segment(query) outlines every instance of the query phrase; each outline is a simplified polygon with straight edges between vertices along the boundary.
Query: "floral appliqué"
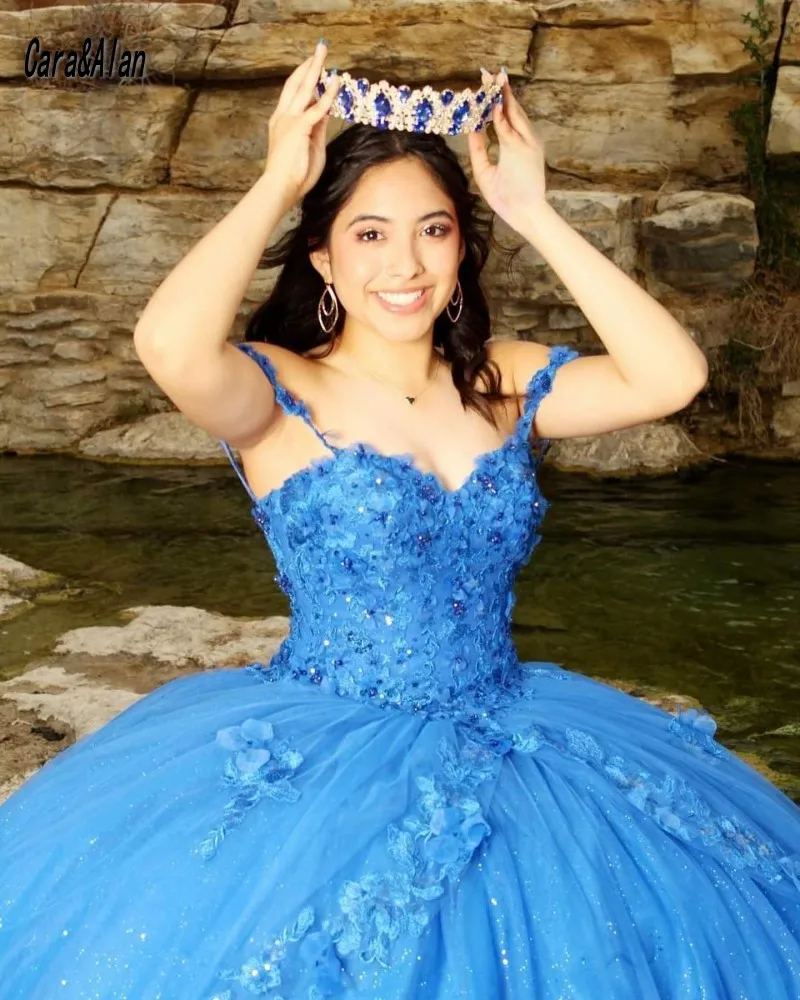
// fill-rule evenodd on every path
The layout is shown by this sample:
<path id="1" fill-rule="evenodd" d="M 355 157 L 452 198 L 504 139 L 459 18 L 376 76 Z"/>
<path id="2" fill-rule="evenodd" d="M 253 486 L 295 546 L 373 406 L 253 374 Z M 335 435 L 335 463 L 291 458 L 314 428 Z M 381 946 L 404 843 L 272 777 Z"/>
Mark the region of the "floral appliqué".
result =
<path id="1" fill-rule="evenodd" d="M 250 957 L 237 969 L 224 970 L 220 975 L 220 979 L 237 984 L 248 994 L 274 1000 L 285 1000 L 289 997 L 307 1000 L 321 1000 L 341 994 L 348 984 L 347 976 L 338 958 L 330 935 L 322 931 L 311 931 L 315 919 L 312 907 L 306 907 L 301 912 L 296 921 L 281 932 L 258 954 Z M 230 988 L 214 994 L 209 1000 L 233 1000 L 235 994 Z M 288 965 L 285 960 L 292 951 L 295 960 Z"/>
<path id="2" fill-rule="evenodd" d="M 341 915 L 332 923 L 333 936 L 341 955 L 357 954 L 363 961 L 389 966 L 391 944 L 403 934 L 420 935 L 431 918 L 428 904 L 444 894 L 444 882 L 457 880 L 480 844 L 491 832 L 474 792 L 481 784 L 496 777 L 502 757 L 468 739 L 459 752 L 443 739 L 439 747 L 441 770 L 439 774 L 416 778 L 420 795 L 416 811 L 388 831 L 389 853 L 397 863 L 398 870 L 377 875 L 371 874 L 356 882 L 346 882 L 340 898 Z"/>
<path id="3" fill-rule="evenodd" d="M 290 779 L 303 762 L 303 756 L 296 750 L 290 749 L 285 741 L 276 739 L 272 723 L 254 719 L 249 719 L 240 725 L 219 730 L 216 736 L 216 744 L 234 753 L 224 764 L 223 783 L 235 790 L 235 794 L 224 807 L 222 822 L 206 838 L 199 847 L 199 852 L 204 861 L 212 858 L 229 830 L 240 824 L 246 812 L 264 798 L 288 802 L 295 802 L 301 793 L 291 784 Z"/>
<path id="4" fill-rule="evenodd" d="M 668 728 L 670 732 L 680 737 L 686 742 L 714 756 L 722 758 L 729 756 L 729 752 L 714 739 L 717 727 L 716 721 L 706 712 L 701 712 L 694 708 L 679 711 L 669 724 Z"/>
<path id="5" fill-rule="evenodd" d="M 431 905 L 445 893 L 445 883 L 456 881 L 490 831 L 475 791 L 485 782 L 496 779 L 504 756 L 517 742 L 513 738 L 499 739 L 493 729 L 483 726 L 472 732 L 465 726 L 463 747 L 457 748 L 443 739 L 439 745 L 440 772 L 416 778 L 420 794 L 414 811 L 399 824 L 388 827 L 388 852 L 398 867 L 391 871 L 370 874 L 344 884 L 338 898 L 338 912 L 323 919 L 316 930 L 312 930 L 317 919 L 312 908 L 305 908 L 295 923 L 266 946 L 262 953 L 246 960 L 239 969 L 221 973 L 221 978 L 238 983 L 247 992 L 277 1000 L 293 997 L 316 1000 L 338 995 L 350 979 L 346 964 L 348 956 L 389 968 L 392 944 L 405 934 L 419 936 L 431 920 Z M 233 994 L 228 990 L 207 1000 L 233 1000 Z M 286 963 L 287 947 L 297 945 L 293 962 Z M 290 992 L 275 992 L 291 984 Z"/>
<path id="6" fill-rule="evenodd" d="M 612 780 L 634 806 L 650 817 L 664 830 L 686 843 L 699 843 L 712 850 L 732 872 L 751 869 L 761 872 L 772 884 L 788 877 L 800 890 L 800 858 L 785 856 L 775 843 L 735 816 L 718 816 L 686 781 L 671 775 L 653 775 L 632 765 L 619 755 L 608 755 L 592 735 L 581 730 L 567 728 L 564 743 L 549 737 L 545 739 L 549 745 L 586 763 Z"/>

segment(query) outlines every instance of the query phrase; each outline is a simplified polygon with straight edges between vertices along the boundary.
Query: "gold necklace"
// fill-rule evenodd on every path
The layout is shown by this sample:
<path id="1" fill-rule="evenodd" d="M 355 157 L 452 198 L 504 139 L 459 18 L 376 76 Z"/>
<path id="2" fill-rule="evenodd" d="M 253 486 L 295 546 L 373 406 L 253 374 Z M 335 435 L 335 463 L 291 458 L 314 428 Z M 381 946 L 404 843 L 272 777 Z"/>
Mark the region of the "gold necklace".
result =
<path id="1" fill-rule="evenodd" d="M 414 404 L 433 382 L 440 366 L 440 358 L 438 352 L 434 351 L 436 362 L 433 374 L 430 376 L 428 381 L 422 390 L 415 396 L 409 396 L 404 394 L 410 405 Z M 398 387 L 367 369 L 369 375 L 396 390 Z"/>

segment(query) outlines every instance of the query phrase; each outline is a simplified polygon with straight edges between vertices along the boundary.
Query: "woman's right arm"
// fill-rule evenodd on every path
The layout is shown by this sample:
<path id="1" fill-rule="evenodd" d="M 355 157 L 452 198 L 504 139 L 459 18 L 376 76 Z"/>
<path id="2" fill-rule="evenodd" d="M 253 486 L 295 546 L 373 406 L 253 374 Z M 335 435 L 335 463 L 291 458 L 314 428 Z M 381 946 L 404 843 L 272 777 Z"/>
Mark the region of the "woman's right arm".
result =
<path id="1" fill-rule="evenodd" d="M 288 78 L 269 122 L 268 160 L 263 174 L 237 205 L 179 262 L 153 294 L 133 330 L 136 353 L 151 377 L 187 418 L 213 436 L 243 449 L 261 440 L 277 410 L 274 392 L 258 365 L 227 341 L 238 311 L 268 240 L 283 215 L 317 182 L 325 162 L 326 115 L 338 91 L 339 79 L 329 82 L 318 101 L 314 94 L 325 60 L 326 48 L 323 42 Z M 284 350 L 273 346 L 267 353 Z"/>
<path id="2" fill-rule="evenodd" d="M 227 341 L 238 310 L 272 232 L 292 203 L 266 171 L 231 211 L 179 262 L 153 294 L 136 324 L 133 337 L 137 355 L 155 383 L 190 420 L 218 439 L 226 440 L 238 447 L 256 442 L 266 431 L 276 407 L 274 393 L 258 366 Z"/>

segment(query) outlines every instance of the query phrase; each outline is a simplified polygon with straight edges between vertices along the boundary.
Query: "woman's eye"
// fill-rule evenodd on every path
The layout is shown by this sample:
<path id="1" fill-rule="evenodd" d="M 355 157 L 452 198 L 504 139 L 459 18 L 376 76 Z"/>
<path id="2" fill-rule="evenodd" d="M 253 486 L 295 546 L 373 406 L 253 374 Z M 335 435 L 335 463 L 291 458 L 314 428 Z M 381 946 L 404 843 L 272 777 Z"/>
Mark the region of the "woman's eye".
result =
<path id="1" fill-rule="evenodd" d="M 432 230 L 436 230 L 436 235 L 443 237 L 447 235 L 450 231 L 450 227 L 446 225 L 437 223 L 425 227 L 425 232 Z M 359 233 L 359 241 L 366 242 L 374 242 L 374 240 L 364 238 L 373 235 L 380 236 L 380 233 L 374 229 L 368 229 Z"/>

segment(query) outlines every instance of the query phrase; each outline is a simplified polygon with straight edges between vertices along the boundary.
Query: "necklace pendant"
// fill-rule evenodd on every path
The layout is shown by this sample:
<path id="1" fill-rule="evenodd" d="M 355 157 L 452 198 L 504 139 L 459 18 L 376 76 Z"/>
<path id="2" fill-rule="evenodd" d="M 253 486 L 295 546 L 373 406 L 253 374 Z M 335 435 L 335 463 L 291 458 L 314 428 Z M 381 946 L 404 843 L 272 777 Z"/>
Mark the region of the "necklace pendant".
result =
<path id="1" fill-rule="evenodd" d="M 409 404 L 414 404 L 415 400 L 416 397 L 412 396 L 406 396 L 405 398 L 408 400 Z"/>

